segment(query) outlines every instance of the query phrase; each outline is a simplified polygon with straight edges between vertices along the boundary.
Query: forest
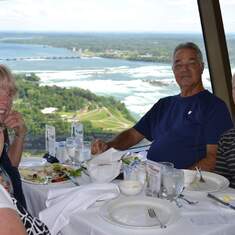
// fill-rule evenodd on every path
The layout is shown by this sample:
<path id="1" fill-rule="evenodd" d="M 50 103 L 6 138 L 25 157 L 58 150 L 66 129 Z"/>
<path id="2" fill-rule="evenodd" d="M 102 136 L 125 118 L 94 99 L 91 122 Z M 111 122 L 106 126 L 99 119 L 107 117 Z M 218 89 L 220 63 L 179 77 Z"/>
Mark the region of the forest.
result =
<path id="1" fill-rule="evenodd" d="M 108 97 L 98 96 L 89 91 L 78 88 L 72 88 L 68 89 L 55 86 L 39 86 L 40 79 L 33 73 L 31 74 L 15 74 L 17 89 L 18 87 L 18 96 L 14 103 L 14 109 L 22 113 L 28 129 L 28 139 L 32 140 L 37 135 L 37 142 L 40 138 L 40 142 L 44 141 L 45 124 L 49 124 L 55 126 L 57 135 L 62 137 L 70 135 L 70 127 L 72 121 L 81 121 L 84 126 L 85 134 L 88 138 L 95 137 L 96 134 L 106 136 L 113 135 L 121 130 L 131 126 L 135 121 L 123 103 L 114 99 L 113 97 Z M 56 111 L 49 113 L 43 113 L 42 110 L 49 107 L 53 107 Z"/>

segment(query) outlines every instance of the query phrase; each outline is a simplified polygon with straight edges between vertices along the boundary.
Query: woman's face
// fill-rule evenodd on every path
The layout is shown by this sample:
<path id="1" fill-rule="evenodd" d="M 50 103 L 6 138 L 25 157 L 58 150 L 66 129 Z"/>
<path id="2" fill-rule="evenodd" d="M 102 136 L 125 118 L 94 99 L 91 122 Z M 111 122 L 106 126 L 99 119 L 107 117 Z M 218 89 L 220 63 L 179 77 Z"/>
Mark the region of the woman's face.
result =
<path id="1" fill-rule="evenodd" d="M 11 94 L 10 89 L 4 88 L 6 89 L 0 88 L 0 123 L 3 123 L 5 119 L 9 113 L 11 109 L 13 100 L 13 96 Z"/>

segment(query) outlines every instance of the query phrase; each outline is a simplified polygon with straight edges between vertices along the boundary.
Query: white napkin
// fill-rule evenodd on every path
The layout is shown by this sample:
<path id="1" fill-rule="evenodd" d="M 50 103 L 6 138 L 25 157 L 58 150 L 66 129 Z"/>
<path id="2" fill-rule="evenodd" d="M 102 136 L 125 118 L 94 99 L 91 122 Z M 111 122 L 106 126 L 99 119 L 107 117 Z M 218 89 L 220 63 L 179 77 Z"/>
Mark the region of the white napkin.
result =
<path id="1" fill-rule="evenodd" d="M 69 219 L 72 214 L 81 211 L 85 210 L 94 203 L 98 200 L 106 200 L 114 198 L 118 196 L 120 192 L 117 185 L 109 183 L 110 184 L 91 184 L 78 187 L 58 189 L 57 188 L 49 190 L 48 194 L 48 198 L 46 202 L 47 209 L 44 210 L 39 213 L 39 217 L 48 227 L 52 235 L 56 235 L 61 229 L 69 223 Z"/>
<path id="2" fill-rule="evenodd" d="M 90 160 L 94 163 L 109 163 L 117 161 L 119 161 L 123 155 L 126 151 L 119 151 L 113 148 L 111 148 L 106 151 L 102 153 L 97 155 L 92 155 L 94 156 L 92 160 Z"/>
<path id="3" fill-rule="evenodd" d="M 111 148 L 105 152 L 94 157 L 87 164 L 87 166 L 88 172 L 93 183 L 94 182 L 100 182 L 98 183 L 110 182 L 120 174 L 120 170 L 121 168 L 122 162 L 120 161 L 121 157 L 124 153 L 121 151 L 116 150 L 112 148 Z"/>

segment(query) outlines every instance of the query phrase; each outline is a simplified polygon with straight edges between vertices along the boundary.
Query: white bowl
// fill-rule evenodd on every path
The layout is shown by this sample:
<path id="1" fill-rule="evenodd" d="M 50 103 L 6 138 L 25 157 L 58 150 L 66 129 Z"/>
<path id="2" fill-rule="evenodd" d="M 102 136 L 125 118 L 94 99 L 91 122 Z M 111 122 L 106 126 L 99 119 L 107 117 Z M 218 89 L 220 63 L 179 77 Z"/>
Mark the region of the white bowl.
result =
<path id="1" fill-rule="evenodd" d="M 139 194 L 142 190 L 144 185 L 139 181 L 135 180 L 124 180 L 119 183 L 119 188 L 122 193 L 129 196 L 134 195 L 135 195 Z"/>
<path id="2" fill-rule="evenodd" d="M 106 183 L 110 182 L 117 177 L 120 173 L 121 166 L 122 162 L 120 161 L 113 162 L 107 163 L 98 163 L 90 161 L 87 168 L 88 169 L 88 173 L 90 177 L 92 182 L 101 183 Z"/>

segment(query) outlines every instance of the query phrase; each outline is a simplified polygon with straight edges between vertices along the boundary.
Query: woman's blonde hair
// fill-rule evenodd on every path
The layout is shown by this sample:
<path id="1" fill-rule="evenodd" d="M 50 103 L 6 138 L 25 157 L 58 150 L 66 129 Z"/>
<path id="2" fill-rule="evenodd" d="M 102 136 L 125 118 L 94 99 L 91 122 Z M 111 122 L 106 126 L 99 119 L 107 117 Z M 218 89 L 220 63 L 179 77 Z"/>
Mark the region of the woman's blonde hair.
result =
<path id="1" fill-rule="evenodd" d="M 12 73 L 11 72 L 5 65 L 1 64 L 0 65 L 0 88 L 4 89 L 5 90 L 9 89 L 10 95 L 10 96 L 14 97 L 16 95 L 17 91 L 16 85 L 15 84 L 15 80 Z"/>

